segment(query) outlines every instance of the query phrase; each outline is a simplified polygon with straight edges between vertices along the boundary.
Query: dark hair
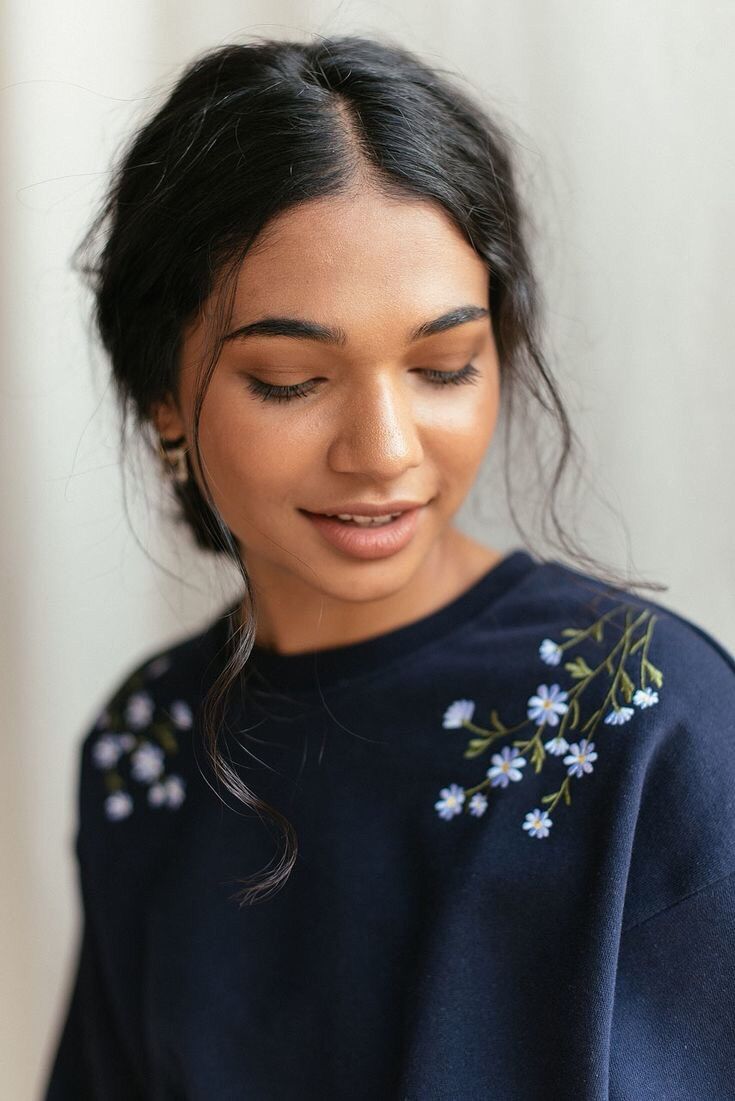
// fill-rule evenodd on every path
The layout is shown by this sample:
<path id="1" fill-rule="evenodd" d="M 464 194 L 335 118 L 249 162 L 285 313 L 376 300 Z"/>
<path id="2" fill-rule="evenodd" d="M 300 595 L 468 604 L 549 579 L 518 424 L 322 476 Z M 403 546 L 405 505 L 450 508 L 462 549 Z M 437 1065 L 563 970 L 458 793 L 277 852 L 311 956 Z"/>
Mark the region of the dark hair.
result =
<path id="1" fill-rule="evenodd" d="M 595 571 L 598 565 L 570 536 L 557 511 L 556 496 L 561 476 L 576 446 L 576 438 L 540 348 L 539 295 L 528 254 L 526 217 L 520 206 L 508 134 L 441 70 L 430 68 L 405 48 L 355 35 L 303 42 L 256 40 L 248 44 L 229 44 L 198 56 L 184 70 L 165 101 L 123 149 L 102 207 L 74 256 L 94 295 L 94 320 L 111 365 L 122 416 L 123 448 L 129 416 L 153 451 L 156 435 L 151 422 L 152 405 L 178 390 L 178 362 L 182 330 L 208 300 L 216 304 L 217 329 L 195 399 L 192 449 L 199 460 L 198 427 L 203 400 L 230 320 L 236 276 L 246 252 L 272 217 L 298 203 L 344 192 L 366 180 L 387 195 L 437 201 L 489 268 L 491 322 L 499 356 L 506 442 L 505 483 L 510 513 L 521 535 L 528 540 L 512 500 L 510 442 L 516 391 L 524 390 L 558 425 L 559 452 L 552 465 L 543 523 L 543 537 L 584 568 Z M 204 740 L 217 777 L 242 803 L 275 822 L 286 845 L 276 865 L 259 881 L 251 877 L 237 897 L 242 904 L 266 898 L 286 882 L 297 856 L 293 825 L 246 786 L 216 746 L 224 699 L 245 668 L 255 638 L 253 591 L 234 536 L 217 514 L 203 471 L 201 490 L 193 476 L 183 485 L 174 483 L 183 516 L 200 548 L 231 558 L 242 576 L 250 620 L 232 625 L 228 661 L 208 693 L 203 710 Z"/>

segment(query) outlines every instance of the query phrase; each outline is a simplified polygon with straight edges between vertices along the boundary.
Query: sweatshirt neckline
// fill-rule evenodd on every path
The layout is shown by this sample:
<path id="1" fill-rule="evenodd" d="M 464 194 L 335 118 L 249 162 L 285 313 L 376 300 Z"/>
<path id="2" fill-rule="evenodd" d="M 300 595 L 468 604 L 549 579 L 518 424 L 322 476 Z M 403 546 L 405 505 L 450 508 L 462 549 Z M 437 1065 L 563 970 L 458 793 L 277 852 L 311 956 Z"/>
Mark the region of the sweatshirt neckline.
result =
<path id="1" fill-rule="evenodd" d="M 483 612 L 518 584 L 536 565 L 535 559 L 523 549 L 514 549 L 488 570 L 470 586 L 443 606 L 412 622 L 362 641 L 294 654 L 283 654 L 255 645 L 248 659 L 248 676 L 264 677 L 271 689 L 317 693 L 320 689 L 377 672 L 399 659 L 411 656 L 422 646 L 435 642 Z M 228 637 L 238 625 L 241 602 L 237 601 L 216 620 Z"/>
<path id="2" fill-rule="evenodd" d="M 523 579 L 537 564 L 525 549 L 517 549 L 508 553 L 463 592 L 442 607 L 414 621 L 368 639 L 335 647 L 290 654 L 281 654 L 257 645 L 253 647 L 246 667 L 249 676 L 264 677 L 271 689 L 313 693 L 353 678 L 360 678 L 388 666 L 397 659 L 408 657 L 425 644 L 435 642 L 486 610 Z M 229 632 L 239 620 L 240 601 L 226 609 L 224 617 L 217 617 L 221 626 L 223 618 Z"/>

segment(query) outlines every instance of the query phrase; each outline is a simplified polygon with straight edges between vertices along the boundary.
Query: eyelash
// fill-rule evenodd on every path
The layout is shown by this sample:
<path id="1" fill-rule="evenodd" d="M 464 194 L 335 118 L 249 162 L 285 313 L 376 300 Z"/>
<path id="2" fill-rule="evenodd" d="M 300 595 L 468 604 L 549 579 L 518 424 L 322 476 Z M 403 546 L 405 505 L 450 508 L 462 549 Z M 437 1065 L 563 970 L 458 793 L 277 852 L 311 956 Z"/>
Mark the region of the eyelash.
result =
<path id="1" fill-rule="evenodd" d="M 253 394 L 264 401 L 282 402 L 306 396 L 312 391 L 313 387 L 309 387 L 307 382 L 288 386 L 274 386 L 252 377 L 247 382 L 248 387 Z M 480 372 L 473 363 L 469 363 L 456 372 L 441 372 L 428 369 L 424 372 L 433 385 L 442 386 L 474 382 L 480 376 Z"/>

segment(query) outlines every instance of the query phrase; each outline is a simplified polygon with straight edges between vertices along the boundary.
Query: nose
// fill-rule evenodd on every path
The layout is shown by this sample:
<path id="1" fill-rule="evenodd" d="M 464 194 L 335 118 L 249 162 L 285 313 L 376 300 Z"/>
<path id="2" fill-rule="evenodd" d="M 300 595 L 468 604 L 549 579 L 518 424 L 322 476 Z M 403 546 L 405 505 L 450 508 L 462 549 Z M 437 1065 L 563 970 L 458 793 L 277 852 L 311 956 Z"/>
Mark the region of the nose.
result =
<path id="1" fill-rule="evenodd" d="M 362 475 L 387 484 L 400 478 L 404 471 L 420 465 L 424 457 L 419 424 L 411 395 L 406 389 L 401 390 L 387 373 L 360 382 L 354 381 L 349 400 L 344 403 L 328 449 L 329 467 L 336 472 Z"/>

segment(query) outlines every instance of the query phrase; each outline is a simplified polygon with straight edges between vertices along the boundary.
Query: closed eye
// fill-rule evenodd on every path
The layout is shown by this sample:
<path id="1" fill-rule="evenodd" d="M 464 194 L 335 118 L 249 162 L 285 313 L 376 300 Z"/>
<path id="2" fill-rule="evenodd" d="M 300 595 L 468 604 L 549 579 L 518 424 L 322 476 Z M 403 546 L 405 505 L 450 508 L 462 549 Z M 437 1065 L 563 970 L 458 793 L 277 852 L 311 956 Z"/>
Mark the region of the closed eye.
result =
<path id="1" fill-rule="evenodd" d="M 298 398 L 308 396 L 314 389 L 319 380 L 312 380 L 302 383 L 285 386 L 278 386 L 264 382 L 250 375 L 247 381 L 248 387 L 252 393 L 263 401 L 288 401 Z M 468 363 L 458 371 L 452 372 L 447 372 L 431 369 L 416 369 L 433 385 L 438 386 L 457 385 L 465 383 L 474 383 L 482 374 L 474 364 Z"/>

